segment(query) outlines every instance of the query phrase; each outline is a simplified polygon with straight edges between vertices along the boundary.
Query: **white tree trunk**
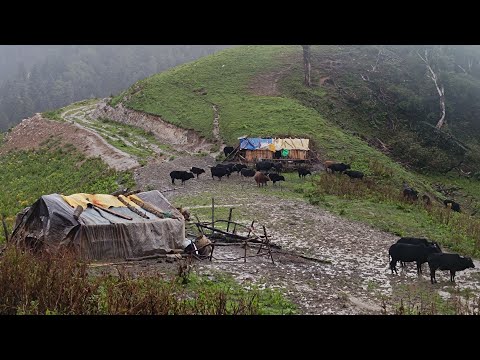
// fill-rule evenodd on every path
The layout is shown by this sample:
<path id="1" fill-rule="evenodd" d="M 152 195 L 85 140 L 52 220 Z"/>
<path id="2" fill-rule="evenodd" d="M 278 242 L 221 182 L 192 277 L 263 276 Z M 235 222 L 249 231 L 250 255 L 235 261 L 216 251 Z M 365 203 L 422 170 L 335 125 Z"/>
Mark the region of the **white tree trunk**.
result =
<path id="1" fill-rule="evenodd" d="M 434 83 L 440 98 L 441 117 L 438 121 L 435 127 L 438 129 L 440 129 L 444 126 L 445 122 L 446 111 L 445 102 L 445 98 L 444 89 L 443 85 L 439 85 L 437 76 L 430 65 L 428 61 L 428 53 L 426 49 L 425 51 L 425 57 L 423 57 L 418 53 L 419 56 L 423 61 L 426 65 L 428 70 L 429 70 L 430 74 L 429 78 L 431 78 Z"/>

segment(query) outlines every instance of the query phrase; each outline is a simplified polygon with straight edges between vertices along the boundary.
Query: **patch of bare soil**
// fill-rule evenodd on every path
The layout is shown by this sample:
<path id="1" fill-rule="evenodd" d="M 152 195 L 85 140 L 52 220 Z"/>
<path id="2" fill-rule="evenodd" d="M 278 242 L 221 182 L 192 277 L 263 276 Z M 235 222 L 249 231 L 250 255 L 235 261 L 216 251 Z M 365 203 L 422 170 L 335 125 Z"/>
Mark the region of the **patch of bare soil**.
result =
<path id="1" fill-rule="evenodd" d="M 117 170 L 124 170 L 133 168 L 139 166 L 137 160 L 128 154 L 108 144 L 104 139 L 94 132 L 88 129 L 68 123 L 54 121 L 42 118 L 40 114 L 36 114 L 35 116 L 25 119 L 10 132 L 5 138 L 4 144 L 0 150 L 0 155 L 11 150 L 26 150 L 39 148 L 41 144 L 53 136 L 61 139 L 62 143 L 74 145 L 77 150 L 89 157 L 100 157 L 107 164 L 111 167 Z"/>
<path id="2" fill-rule="evenodd" d="M 183 129 L 167 122 L 163 120 L 158 116 L 153 115 L 125 108 L 122 104 L 118 104 L 115 108 L 106 104 L 107 99 L 103 99 L 98 105 L 91 115 L 95 119 L 103 117 L 122 123 L 138 127 L 151 132 L 163 143 L 176 147 L 180 150 L 188 153 L 209 152 L 213 144 L 193 130 Z"/>
<path id="3" fill-rule="evenodd" d="M 389 267 L 388 247 L 399 238 L 395 235 L 374 229 L 367 225 L 342 218 L 332 214 L 301 199 L 285 198 L 285 189 L 269 185 L 264 188 L 257 188 L 252 179 L 245 179 L 235 174 L 220 181 L 211 179 L 209 169 L 197 179 L 188 180 L 184 185 L 172 185 L 168 174 L 172 170 L 185 170 L 192 166 L 204 167 L 214 162 L 211 158 L 183 157 L 170 162 L 151 164 L 136 170 L 135 177 L 139 186 L 150 186 L 165 191 L 164 195 L 174 203 L 177 196 L 197 196 L 213 197 L 219 206 L 226 204 L 234 206 L 234 217 L 242 212 L 245 225 L 255 218 L 257 226 L 265 225 L 274 243 L 281 245 L 282 249 L 321 259 L 330 260 L 331 264 L 314 262 L 291 255 L 274 253 L 275 266 L 267 256 L 247 258 L 247 263 L 243 262 L 244 249 L 237 246 L 216 247 L 213 262 L 205 261 L 197 263 L 197 269 L 200 273 L 209 274 L 219 271 L 231 274 L 246 287 L 254 283 L 263 287 L 278 288 L 289 298 L 296 303 L 303 314 L 381 314 L 384 306 L 387 312 L 392 312 L 392 303 L 383 304 L 381 299 L 393 295 L 393 289 L 403 284 L 412 284 L 443 290 L 451 288 L 448 272 L 439 272 L 437 276 L 439 283 L 431 286 L 428 269 L 424 264 L 424 275 L 417 276 L 415 266 L 410 264 L 397 275 L 391 275 Z M 462 289 L 468 288 L 478 293 L 480 289 L 478 279 L 480 264 L 475 261 L 477 268 L 457 273 L 456 286 Z M 256 254 L 256 248 L 248 249 L 248 255 Z M 195 205 L 190 212 L 195 215 Z"/>

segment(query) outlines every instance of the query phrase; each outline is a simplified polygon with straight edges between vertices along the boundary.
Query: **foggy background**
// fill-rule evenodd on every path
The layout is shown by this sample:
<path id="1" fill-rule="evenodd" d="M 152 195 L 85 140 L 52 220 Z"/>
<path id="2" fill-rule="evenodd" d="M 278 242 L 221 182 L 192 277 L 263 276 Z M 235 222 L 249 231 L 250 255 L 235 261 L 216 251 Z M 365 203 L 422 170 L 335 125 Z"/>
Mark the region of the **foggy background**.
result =
<path id="1" fill-rule="evenodd" d="M 0 45 L 0 131 L 4 131 L 37 112 L 55 109 L 83 99 L 109 96 L 125 89 L 137 81 L 153 74 L 229 47 L 229 45 Z"/>

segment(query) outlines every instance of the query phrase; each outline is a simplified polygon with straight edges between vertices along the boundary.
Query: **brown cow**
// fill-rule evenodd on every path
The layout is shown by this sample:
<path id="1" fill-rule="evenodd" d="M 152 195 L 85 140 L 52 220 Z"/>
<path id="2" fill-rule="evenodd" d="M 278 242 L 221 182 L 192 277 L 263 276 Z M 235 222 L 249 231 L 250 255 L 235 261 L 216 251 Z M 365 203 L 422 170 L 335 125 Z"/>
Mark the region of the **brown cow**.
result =
<path id="1" fill-rule="evenodd" d="M 331 172 L 331 169 L 330 171 L 329 166 L 336 163 L 335 161 L 328 161 L 328 160 L 324 162 L 324 165 L 326 172 Z"/>
<path id="2" fill-rule="evenodd" d="M 262 187 L 264 184 L 265 186 L 267 185 L 267 181 L 271 181 L 269 177 L 261 172 L 259 171 L 257 171 L 254 176 L 254 179 L 259 187 L 261 183 Z"/>

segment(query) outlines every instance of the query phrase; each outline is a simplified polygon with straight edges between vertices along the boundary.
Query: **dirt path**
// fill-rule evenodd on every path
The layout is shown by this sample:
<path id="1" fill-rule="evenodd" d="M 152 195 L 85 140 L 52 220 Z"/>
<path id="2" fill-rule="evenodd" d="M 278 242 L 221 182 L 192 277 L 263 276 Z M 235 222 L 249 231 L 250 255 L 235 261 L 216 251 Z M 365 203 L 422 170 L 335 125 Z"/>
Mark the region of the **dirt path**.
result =
<path id="1" fill-rule="evenodd" d="M 275 254 L 276 265 L 272 264 L 267 257 L 249 258 L 245 264 L 243 260 L 229 261 L 244 255 L 241 247 L 217 247 L 214 261 L 200 263 L 198 268 L 201 273 L 207 274 L 217 271 L 229 273 L 246 286 L 252 283 L 273 288 L 279 288 L 300 307 L 303 314 L 369 314 L 382 313 L 382 296 L 390 297 L 398 287 L 413 285 L 446 292 L 453 290 L 447 272 L 438 272 L 439 284 L 430 285 L 427 268 L 424 275 L 417 277 L 415 267 L 411 265 L 399 275 L 391 275 L 388 266 L 388 247 L 399 238 L 395 235 L 377 230 L 363 224 L 341 218 L 299 199 L 287 197 L 289 190 L 278 187 L 257 188 L 251 179 L 246 180 L 235 174 L 221 181 L 211 179 L 208 169 L 200 178 L 187 181 L 184 186 L 171 184 L 168 174 L 173 169 L 181 170 L 194 166 L 206 166 L 213 163 L 211 157 L 199 158 L 180 158 L 168 163 L 152 164 L 137 170 L 135 176 L 140 186 L 149 186 L 168 191 L 164 193 L 174 204 L 187 204 L 197 198 L 209 199 L 213 196 L 217 205 L 233 205 L 235 219 L 247 224 L 254 218 L 258 225 L 265 225 L 273 237 L 272 241 L 282 246 L 282 248 L 318 258 L 330 260 L 331 264 L 318 263 L 287 255 Z M 461 289 L 469 288 L 480 293 L 478 261 L 476 269 L 458 272 L 456 285 Z M 194 206 L 191 210 L 193 214 L 202 210 L 209 212 L 204 206 Z M 392 302 L 386 302 L 386 311 L 391 311 Z M 255 253 L 254 249 L 250 249 L 249 254 Z"/>
<path id="2" fill-rule="evenodd" d="M 34 149 L 39 148 L 41 144 L 53 136 L 60 138 L 62 142 L 72 144 L 81 152 L 90 157 L 99 157 L 111 167 L 117 170 L 124 170 L 138 167 L 139 163 L 131 156 L 112 146 L 96 133 L 77 124 L 73 125 L 71 123 L 55 121 L 42 118 L 39 113 L 34 116 L 24 120 L 9 133 L 0 151 L 2 153 L 15 149 Z"/>

